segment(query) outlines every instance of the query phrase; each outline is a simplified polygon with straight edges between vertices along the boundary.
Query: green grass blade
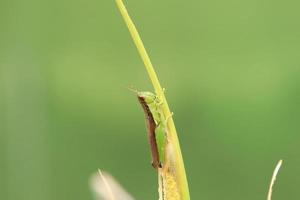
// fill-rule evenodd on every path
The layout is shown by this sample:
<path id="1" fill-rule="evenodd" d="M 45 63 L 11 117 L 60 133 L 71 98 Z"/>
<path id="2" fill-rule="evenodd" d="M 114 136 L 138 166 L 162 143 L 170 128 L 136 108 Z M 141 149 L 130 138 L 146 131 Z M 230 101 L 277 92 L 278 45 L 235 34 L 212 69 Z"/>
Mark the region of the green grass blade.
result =
<path id="1" fill-rule="evenodd" d="M 165 116 L 172 116 L 166 99 L 162 88 L 150 59 L 145 48 L 137 30 L 128 13 L 122 1 L 123 0 L 116 0 L 117 5 L 122 16 L 128 28 L 133 40 L 142 59 L 152 83 L 155 91 L 158 96 L 163 102 L 162 109 Z M 177 189 L 180 194 L 180 200 L 189 200 L 190 198 L 188 184 L 185 171 L 183 159 L 177 134 L 173 119 L 171 117 L 167 123 L 168 139 L 172 145 L 173 148 L 170 149 L 173 158 L 171 166 L 175 172 L 174 177 L 168 176 L 170 182 L 166 182 L 167 184 L 171 184 L 175 181 L 176 188 L 172 187 L 166 187 L 169 188 Z M 171 200 L 171 196 L 170 198 L 165 200 Z"/>

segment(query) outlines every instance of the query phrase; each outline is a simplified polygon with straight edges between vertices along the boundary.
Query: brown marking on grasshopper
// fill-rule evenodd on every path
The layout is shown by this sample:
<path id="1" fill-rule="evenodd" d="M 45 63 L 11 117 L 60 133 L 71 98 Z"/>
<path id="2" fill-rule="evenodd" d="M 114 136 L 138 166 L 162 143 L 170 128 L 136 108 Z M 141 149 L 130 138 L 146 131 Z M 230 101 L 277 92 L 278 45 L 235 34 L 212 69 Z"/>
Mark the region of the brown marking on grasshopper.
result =
<path id="1" fill-rule="evenodd" d="M 145 117 L 146 127 L 147 131 L 148 141 L 150 146 L 152 159 L 152 166 L 156 169 L 161 168 L 162 166 L 159 160 L 159 155 L 156 141 L 155 134 L 155 130 L 157 126 L 154 119 L 152 114 L 150 111 L 149 107 L 146 103 L 144 97 L 138 96 L 138 99 L 144 111 Z"/>

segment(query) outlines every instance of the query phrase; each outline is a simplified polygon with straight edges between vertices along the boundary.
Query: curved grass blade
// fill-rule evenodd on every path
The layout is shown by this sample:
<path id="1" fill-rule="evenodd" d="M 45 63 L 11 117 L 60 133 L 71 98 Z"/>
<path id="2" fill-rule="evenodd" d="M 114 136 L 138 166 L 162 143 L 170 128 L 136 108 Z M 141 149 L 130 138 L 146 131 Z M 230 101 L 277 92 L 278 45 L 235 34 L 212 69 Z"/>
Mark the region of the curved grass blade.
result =
<path id="1" fill-rule="evenodd" d="M 159 190 L 165 194 L 159 196 L 161 196 L 163 200 L 189 200 L 190 198 L 188 184 L 185 171 L 184 164 L 182 156 L 178 138 L 173 119 L 171 117 L 166 123 L 166 130 L 168 134 L 167 138 L 168 142 L 168 148 L 166 148 L 166 165 L 162 170 L 158 170 L 159 176 L 159 182 L 163 181 L 164 182 L 159 186 L 163 188 Z M 161 107 L 162 114 L 167 117 L 172 115 L 169 108 L 168 104 L 163 91 L 153 66 L 137 30 L 128 13 L 122 1 L 123 0 L 116 0 L 117 5 L 122 16 L 128 28 L 134 42 L 147 70 L 150 79 L 152 83 L 156 94 L 159 100 L 163 103 Z M 168 197 L 168 194 L 175 193 L 177 192 L 179 194 L 177 198 L 175 197 Z"/>
<path id="2" fill-rule="evenodd" d="M 109 174 L 105 172 L 101 172 L 99 169 L 99 173 L 97 173 L 91 177 L 90 184 L 92 191 L 94 192 L 95 200 L 134 200 L 134 198 L 124 190 L 120 184 Z"/>
<path id="3" fill-rule="evenodd" d="M 275 182 L 276 178 L 281 166 L 283 161 L 281 159 L 277 164 L 274 170 L 270 184 L 268 192 L 267 200 L 271 200 L 272 198 L 272 194 L 273 186 Z"/>

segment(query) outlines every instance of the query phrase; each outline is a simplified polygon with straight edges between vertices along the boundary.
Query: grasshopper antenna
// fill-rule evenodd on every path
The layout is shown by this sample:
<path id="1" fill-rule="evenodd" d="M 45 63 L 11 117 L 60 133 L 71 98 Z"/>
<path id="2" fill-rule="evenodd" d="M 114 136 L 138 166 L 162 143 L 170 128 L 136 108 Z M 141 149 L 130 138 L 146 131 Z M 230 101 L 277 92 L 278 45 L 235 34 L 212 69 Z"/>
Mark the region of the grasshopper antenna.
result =
<path id="1" fill-rule="evenodd" d="M 138 90 L 132 86 L 123 86 L 124 88 L 136 94 L 138 93 Z"/>

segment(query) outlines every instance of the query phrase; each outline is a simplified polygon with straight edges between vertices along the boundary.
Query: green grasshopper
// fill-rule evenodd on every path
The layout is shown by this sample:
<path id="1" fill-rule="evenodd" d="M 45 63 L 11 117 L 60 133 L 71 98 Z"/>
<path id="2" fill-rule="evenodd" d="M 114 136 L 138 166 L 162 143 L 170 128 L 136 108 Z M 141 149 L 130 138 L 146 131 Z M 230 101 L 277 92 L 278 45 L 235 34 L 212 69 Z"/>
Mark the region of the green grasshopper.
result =
<path id="1" fill-rule="evenodd" d="M 165 149 L 167 141 L 166 122 L 167 118 L 164 115 L 161 109 L 162 102 L 159 100 L 158 96 L 150 92 L 137 92 L 137 96 L 140 103 L 144 111 L 145 115 L 146 126 L 148 134 L 148 139 L 150 146 L 151 150 L 152 162 L 152 166 L 156 169 L 162 168 L 164 163 L 165 157 Z"/>

